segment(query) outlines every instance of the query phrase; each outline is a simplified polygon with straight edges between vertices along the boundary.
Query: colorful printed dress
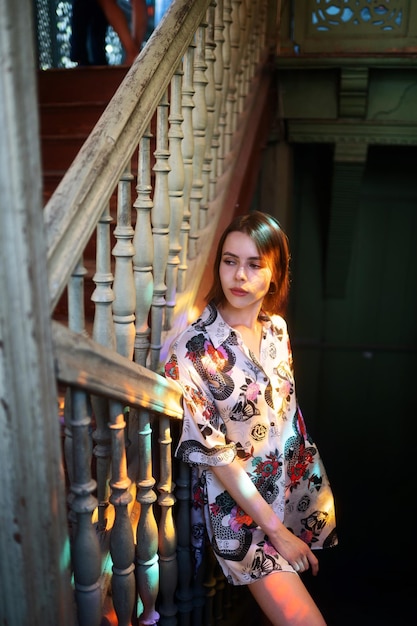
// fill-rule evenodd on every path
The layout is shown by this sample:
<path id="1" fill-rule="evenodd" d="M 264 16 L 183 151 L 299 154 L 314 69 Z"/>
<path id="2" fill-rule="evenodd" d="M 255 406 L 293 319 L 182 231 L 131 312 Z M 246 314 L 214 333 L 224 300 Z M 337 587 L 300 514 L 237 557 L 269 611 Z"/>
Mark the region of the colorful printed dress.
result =
<path id="1" fill-rule="evenodd" d="M 236 456 L 256 487 L 286 526 L 313 549 L 336 545 L 337 541 L 333 495 L 316 446 L 308 435 L 296 400 L 290 344 L 285 321 L 281 316 L 262 317 L 263 330 L 259 362 L 243 343 L 241 335 L 225 322 L 214 305 L 210 303 L 198 320 L 186 329 L 174 342 L 165 369 L 166 376 L 175 380 L 181 385 L 184 403 L 184 422 L 176 456 L 199 470 L 193 472 L 193 505 L 204 513 L 204 522 L 213 550 L 229 582 L 236 585 L 248 584 L 272 572 L 294 570 L 269 542 L 267 536 L 236 503 L 211 471 L 210 467 L 230 464 Z M 194 537 L 202 537 L 196 521 Z"/>

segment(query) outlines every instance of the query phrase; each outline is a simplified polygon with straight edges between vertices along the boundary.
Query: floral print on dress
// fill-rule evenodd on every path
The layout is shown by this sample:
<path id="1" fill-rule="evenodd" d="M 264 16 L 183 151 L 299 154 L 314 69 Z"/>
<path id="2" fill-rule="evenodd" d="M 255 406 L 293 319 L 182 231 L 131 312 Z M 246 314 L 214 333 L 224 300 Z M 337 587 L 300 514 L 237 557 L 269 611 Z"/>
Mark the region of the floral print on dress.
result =
<path id="1" fill-rule="evenodd" d="M 260 391 L 260 387 L 253 375 L 254 374 L 249 371 L 244 372 L 245 378 L 244 384 L 240 385 L 240 393 L 238 398 L 238 402 L 234 405 L 229 418 L 236 421 L 245 421 L 252 418 L 255 414 L 259 416 L 260 412 L 257 406 L 257 402 Z"/>
<path id="2" fill-rule="evenodd" d="M 201 531 L 203 523 L 214 552 L 229 582 L 236 585 L 247 584 L 273 572 L 294 571 L 287 561 L 275 550 L 262 530 L 233 499 L 211 470 L 213 466 L 227 465 L 235 459 L 241 464 L 255 486 L 287 528 L 315 549 L 337 544 L 333 496 L 317 447 L 308 435 L 296 397 L 291 349 L 285 321 L 279 316 L 268 317 L 262 313 L 263 329 L 259 361 L 246 347 L 239 332 L 228 326 L 215 306 L 210 303 L 195 323 L 188 327 L 174 342 L 165 370 L 166 376 L 178 381 L 183 392 L 184 416 L 182 432 L 176 452 L 177 457 L 192 466 L 192 520 L 193 534 L 192 543 L 197 562 L 201 562 L 204 542 Z"/>

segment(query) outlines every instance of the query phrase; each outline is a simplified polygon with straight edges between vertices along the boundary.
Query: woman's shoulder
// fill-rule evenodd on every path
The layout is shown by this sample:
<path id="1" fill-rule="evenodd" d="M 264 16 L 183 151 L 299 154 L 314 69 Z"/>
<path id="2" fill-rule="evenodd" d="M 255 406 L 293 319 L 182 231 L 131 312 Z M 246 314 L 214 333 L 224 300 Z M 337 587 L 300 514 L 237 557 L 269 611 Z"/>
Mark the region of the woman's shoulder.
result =
<path id="1" fill-rule="evenodd" d="M 273 314 L 269 316 L 269 318 L 274 325 L 278 326 L 278 325 L 287 327 L 287 324 L 285 318 L 278 314 Z"/>
<path id="2" fill-rule="evenodd" d="M 270 328 L 272 333 L 281 335 L 288 332 L 287 329 L 287 324 L 285 319 L 281 315 L 277 314 L 273 314 L 271 315 L 265 315 L 262 319 L 264 325 Z"/>
<path id="3" fill-rule="evenodd" d="M 208 304 L 198 317 L 181 331 L 174 340 L 172 346 L 178 346 L 187 343 L 193 336 L 202 334 L 207 335 L 207 329 L 215 320 L 217 316 L 217 309 L 209 305 Z"/>

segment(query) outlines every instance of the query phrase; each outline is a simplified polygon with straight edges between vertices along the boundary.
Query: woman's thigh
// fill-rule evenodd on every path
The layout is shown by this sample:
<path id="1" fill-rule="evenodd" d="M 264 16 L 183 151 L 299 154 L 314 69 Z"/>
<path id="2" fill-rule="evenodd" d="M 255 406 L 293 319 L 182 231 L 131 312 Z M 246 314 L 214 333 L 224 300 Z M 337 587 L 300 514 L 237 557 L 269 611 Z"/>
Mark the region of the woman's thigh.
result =
<path id="1" fill-rule="evenodd" d="M 297 574 L 289 572 L 276 572 L 265 577 L 248 586 L 257 603 L 274 626 L 325 626 L 325 621 L 317 606 Z"/>

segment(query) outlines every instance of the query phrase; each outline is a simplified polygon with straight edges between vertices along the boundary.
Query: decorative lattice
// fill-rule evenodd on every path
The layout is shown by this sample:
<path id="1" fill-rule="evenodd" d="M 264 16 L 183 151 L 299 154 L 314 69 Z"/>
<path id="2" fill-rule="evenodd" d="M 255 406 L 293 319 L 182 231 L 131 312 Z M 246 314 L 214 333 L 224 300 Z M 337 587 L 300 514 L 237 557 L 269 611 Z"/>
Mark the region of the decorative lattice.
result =
<path id="1" fill-rule="evenodd" d="M 311 5 L 311 24 L 314 30 L 321 32 L 327 32 L 345 30 L 354 30 L 356 34 L 362 34 L 363 32 L 378 31 L 394 33 L 402 31 L 404 19 L 404 9 L 407 9 L 408 4 L 407 0 L 386 0 L 382 2 L 375 0 L 312 0 Z"/>

